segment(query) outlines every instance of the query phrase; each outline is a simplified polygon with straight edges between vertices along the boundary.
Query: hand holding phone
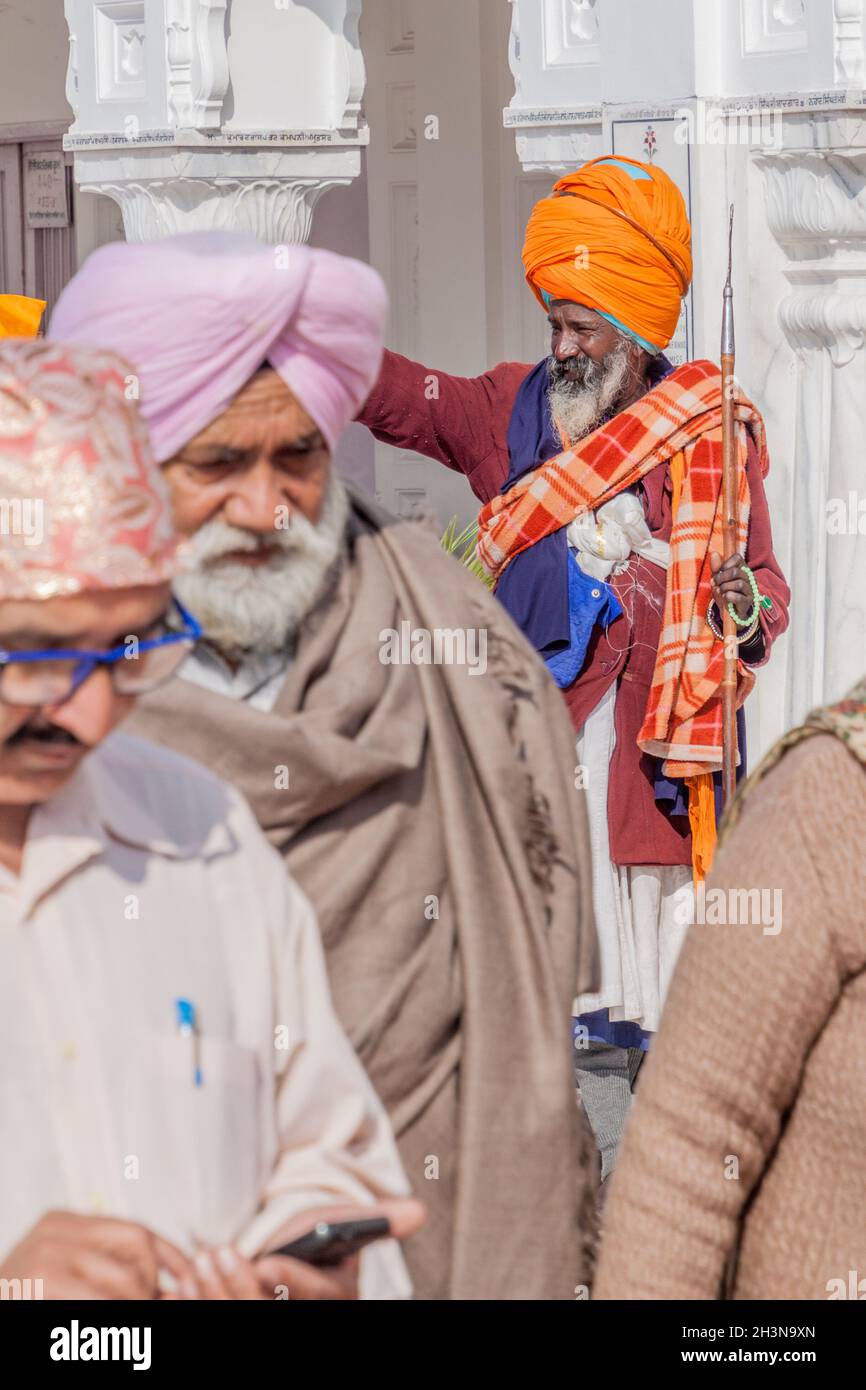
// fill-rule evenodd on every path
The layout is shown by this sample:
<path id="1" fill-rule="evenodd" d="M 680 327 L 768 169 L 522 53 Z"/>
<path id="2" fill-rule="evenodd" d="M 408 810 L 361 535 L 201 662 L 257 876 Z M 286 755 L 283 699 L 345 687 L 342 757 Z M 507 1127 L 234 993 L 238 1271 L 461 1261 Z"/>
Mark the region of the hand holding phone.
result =
<path id="1" fill-rule="evenodd" d="M 375 1240 L 390 1238 L 392 1233 L 389 1220 L 383 1216 L 377 1218 L 342 1221 L 320 1221 L 308 1232 L 291 1242 L 270 1253 L 293 1258 L 320 1267 L 336 1266 Z"/>

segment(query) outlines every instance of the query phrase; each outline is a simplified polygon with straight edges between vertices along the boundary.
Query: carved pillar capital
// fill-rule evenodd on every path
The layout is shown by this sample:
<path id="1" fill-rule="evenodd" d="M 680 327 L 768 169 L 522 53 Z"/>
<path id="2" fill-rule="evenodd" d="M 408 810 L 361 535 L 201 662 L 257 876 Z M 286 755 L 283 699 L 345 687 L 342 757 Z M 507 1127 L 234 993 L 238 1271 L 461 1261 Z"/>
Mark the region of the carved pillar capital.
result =
<path id="1" fill-rule="evenodd" d="M 784 272 L 792 291 L 779 305 L 779 321 L 791 346 L 798 351 L 816 347 L 826 349 L 834 366 L 845 366 L 866 340 L 866 149 L 834 150 L 802 150 L 755 154 L 754 163 L 762 170 L 768 227 L 787 256 Z"/>
<path id="2" fill-rule="evenodd" d="M 82 188 L 112 197 L 121 206 L 127 238 L 134 240 L 214 227 L 237 227 L 272 242 L 307 240 L 316 201 L 328 188 L 349 182 L 360 173 L 360 148 L 369 138 L 359 111 L 366 77 L 358 39 L 359 0 L 126 0 L 64 0 L 71 42 L 67 89 L 77 117 L 64 142 L 75 154 L 75 176 Z"/>
<path id="3" fill-rule="evenodd" d="M 83 190 L 101 193 L 114 199 L 121 208 L 127 240 L 148 240 L 192 230 L 234 229 L 248 232 L 271 243 L 304 242 L 309 239 L 314 209 L 320 197 L 330 188 L 348 184 L 359 171 L 358 151 L 302 151 L 288 156 L 276 151 L 233 151 L 230 161 L 220 152 L 208 150 L 165 151 L 158 148 L 124 156 L 90 154 L 81 158 L 79 181 Z"/>

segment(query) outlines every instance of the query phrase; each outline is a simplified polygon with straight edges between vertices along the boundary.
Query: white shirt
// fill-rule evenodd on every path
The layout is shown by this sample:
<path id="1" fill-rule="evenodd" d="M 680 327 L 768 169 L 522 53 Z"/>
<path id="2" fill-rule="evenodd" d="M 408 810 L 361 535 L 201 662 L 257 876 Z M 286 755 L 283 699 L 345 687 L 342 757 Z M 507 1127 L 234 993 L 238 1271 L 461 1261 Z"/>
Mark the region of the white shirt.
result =
<path id="1" fill-rule="evenodd" d="M 31 816 L 20 877 L 0 872 L 0 1254 L 6 1252 L 51 1207 L 137 1219 L 190 1251 L 195 1237 L 212 1244 L 234 1241 L 248 1256 L 269 1248 L 269 1238 L 288 1217 L 312 1206 L 346 1200 L 364 1203 L 409 1191 L 386 1115 L 333 1011 L 315 914 L 237 792 L 192 762 L 124 734 L 115 734 L 85 760 L 67 785 Z M 364 1251 L 361 1292 L 377 1297 L 408 1297 L 408 1278 L 397 1244 L 390 1241 Z M 199 1024 L 202 1084 L 195 1085 L 194 1041 L 178 1033 L 176 1000 L 192 1000 Z"/>
<path id="2" fill-rule="evenodd" d="M 290 659 L 289 652 L 246 653 L 242 662 L 234 670 L 217 651 L 206 643 L 200 642 L 185 660 L 178 673 L 182 678 L 214 693 L 249 703 L 253 707 L 268 712 L 272 710 L 285 678 Z"/>

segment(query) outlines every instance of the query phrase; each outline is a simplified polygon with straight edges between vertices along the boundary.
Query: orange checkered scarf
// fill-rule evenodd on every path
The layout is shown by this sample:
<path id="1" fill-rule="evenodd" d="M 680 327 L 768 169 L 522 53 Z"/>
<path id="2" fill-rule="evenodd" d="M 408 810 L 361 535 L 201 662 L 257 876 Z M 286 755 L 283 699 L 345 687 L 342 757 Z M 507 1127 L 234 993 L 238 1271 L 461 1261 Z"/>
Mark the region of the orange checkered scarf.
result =
<path id="1" fill-rule="evenodd" d="M 665 759 L 665 775 L 686 778 L 719 769 L 722 756 L 722 718 L 720 688 L 724 666 L 723 645 L 715 639 L 704 618 L 711 598 L 710 551 L 722 552 L 722 488 L 721 373 L 710 361 L 695 361 L 679 367 L 652 390 L 578 444 L 518 480 L 507 493 L 489 501 L 479 515 L 478 557 L 495 582 L 518 554 L 588 510 L 595 509 L 660 465 L 669 461 L 675 478 L 681 480 L 675 503 L 663 625 L 645 718 L 637 740 L 641 750 Z M 747 429 L 756 443 L 763 476 L 768 468 L 763 422 L 756 408 L 738 391 L 736 403 L 739 461 L 739 551 L 745 554 L 750 502 L 746 473 Z M 738 701 L 741 705 L 754 684 L 754 675 L 740 662 Z"/>

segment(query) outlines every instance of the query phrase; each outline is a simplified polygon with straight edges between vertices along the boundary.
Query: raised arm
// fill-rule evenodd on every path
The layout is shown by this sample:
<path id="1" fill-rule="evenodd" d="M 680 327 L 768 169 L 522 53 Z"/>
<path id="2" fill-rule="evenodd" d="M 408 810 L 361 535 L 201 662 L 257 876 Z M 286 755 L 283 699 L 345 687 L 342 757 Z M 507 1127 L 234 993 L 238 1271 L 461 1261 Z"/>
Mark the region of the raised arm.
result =
<path id="1" fill-rule="evenodd" d="M 507 430 L 511 409 L 519 384 L 531 368 L 528 364 L 504 363 L 477 377 L 462 377 L 435 370 L 386 349 L 379 377 L 357 419 L 384 443 L 423 454 L 466 476 L 477 495 L 484 500 L 498 491 L 507 473 Z"/>

